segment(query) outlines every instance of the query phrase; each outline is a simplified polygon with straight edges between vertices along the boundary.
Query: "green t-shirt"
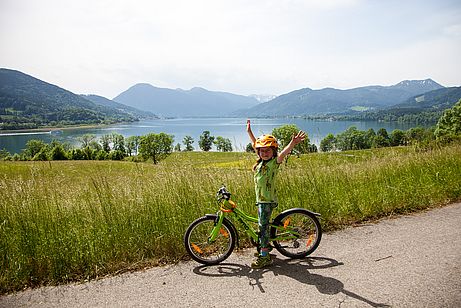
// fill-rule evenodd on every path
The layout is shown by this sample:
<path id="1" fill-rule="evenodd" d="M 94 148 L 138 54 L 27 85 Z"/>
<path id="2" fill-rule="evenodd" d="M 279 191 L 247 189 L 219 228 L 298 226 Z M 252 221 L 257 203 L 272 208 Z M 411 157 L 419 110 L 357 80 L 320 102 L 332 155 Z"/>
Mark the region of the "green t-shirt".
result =
<path id="1" fill-rule="evenodd" d="M 254 176 L 256 199 L 256 203 L 277 203 L 277 200 L 275 180 L 278 170 L 279 165 L 277 162 L 277 158 L 274 158 L 268 161 L 261 161 L 257 166 L 255 170 Z"/>

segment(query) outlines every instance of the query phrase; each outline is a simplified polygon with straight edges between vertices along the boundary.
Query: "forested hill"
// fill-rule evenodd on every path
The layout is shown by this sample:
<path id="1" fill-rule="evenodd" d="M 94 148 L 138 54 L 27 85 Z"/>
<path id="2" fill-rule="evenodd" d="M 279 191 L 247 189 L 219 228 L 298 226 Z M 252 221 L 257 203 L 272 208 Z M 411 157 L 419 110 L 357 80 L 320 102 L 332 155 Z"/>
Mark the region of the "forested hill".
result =
<path id="1" fill-rule="evenodd" d="M 387 108 L 388 111 L 429 111 L 444 110 L 452 107 L 461 97 L 461 87 L 451 87 L 439 89 L 425 93 L 421 95 L 417 95 L 408 99 L 406 101 Z"/>
<path id="2" fill-rule="evenodd" d="M 391 86 L 367 86 L 344 90 L 329 88 L 314 90 L 307 88 L 298 90 L 279 96 L 272 100 L 249 109 L 236 112 L 235 115 L 246 116 L 282 116 L 319 115 L 345 113 L 356 111 L 379 109 L 385 108 L 402 102 L 413 96 L 418 95 L 434 90 L 444 88 L 440 84 L 430 79 L 424 80 L 406 80 Z"/>
<path id="3" fill-rule="evenodd" d="M 136 117 L 115 108 L 96 104 L 76 94 L 23 73 L 15 70 L 0 68 L 0 129 L 10 129 L 33 128 L 45 126 L 57 126 L 81 124 L 89 124 L 110 123 L 126 121 L 135 121 Z"/>
<path id="4" fill-rule="evenodd" d="M 159 118 L 153 113 L 148 111 L 140 110 L 136 108 L 122 104 L 101 96 L 90 94 L 92 95 L 80 95 L 85 99 L 89 100 L 98 105 L 114 108 L 121 111 L 131 115 L 137 118 L 141 119 L 148 118 L 146 119 Z"/>
<path id="5" fill-rule="evenodd" d="M 461 87 L 450 87 L 436 90 L 412 97 L 402 103 L 398 104 L 377 112 L 378 120 L 409 122 L 431 122 L 435 123 L 440 117 L 446 109 L 452 108 L 461 98 Z"/>
<path id="6" fill-rule="evenodd" d="M 446 109 L 452 108 L 461 98 L 461 87 L 450 87 L 435 90 L 419 95 L 414 96 L 401 103 L 380 110 L 374 111 L 356 112 L 352 114 L 344 115 L 337 115 L 331 117 L 333 118 L 347 120 L 367 120 L 390 121 L 408 122 L 417 123 L 436 123 Z"/>

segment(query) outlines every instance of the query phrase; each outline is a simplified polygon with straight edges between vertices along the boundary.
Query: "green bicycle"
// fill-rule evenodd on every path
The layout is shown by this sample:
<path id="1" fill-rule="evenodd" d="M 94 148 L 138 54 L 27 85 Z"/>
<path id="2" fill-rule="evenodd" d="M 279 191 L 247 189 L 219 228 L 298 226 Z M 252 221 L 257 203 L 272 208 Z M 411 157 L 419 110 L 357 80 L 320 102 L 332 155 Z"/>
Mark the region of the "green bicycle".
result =
<path id="1" fill-rule="evenodd" d="M 231 194 L 223 185 L 217 193 L 217 200 L 220 208 L 217 214 L 208 214 L 197 219 L 189 225 L 184 236 L 184 242 L 187 252 L 195 261 L 207 265 L 212 265 L 220 263 L 229 257 L 238 243 L 238 233 L 234 224 L 227 216 L 240 223 L 253 244 L 258 248 L 258 233 L 252 225 L 259 223 L 257 218 L 247 214 L 237 207 L 236 203 L 230 199 Z M 319 244 L 322 236 L 321 226 L 317 218 L 318 214 L 302 208 L 293 208 L 280 213 L 270 224 L 270 240 L 275 248 L 283 255 L 290 258 L 303 258 L 315 251 Z"/>

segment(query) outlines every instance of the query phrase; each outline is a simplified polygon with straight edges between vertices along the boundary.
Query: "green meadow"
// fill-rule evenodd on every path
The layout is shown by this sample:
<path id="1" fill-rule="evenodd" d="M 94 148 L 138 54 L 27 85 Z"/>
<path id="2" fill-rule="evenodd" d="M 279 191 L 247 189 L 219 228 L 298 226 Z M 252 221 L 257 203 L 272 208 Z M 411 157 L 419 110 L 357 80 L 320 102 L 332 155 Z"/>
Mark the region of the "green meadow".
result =
<path id="1" fill-rule="evenodd" d="M 233 198 L 244 210 L 256 215 L 251 168 L 256 158 L 252 153 L 184 152 L 174 153 L 157 165 L 146 163 L 100 161 L 0 162 L 0 294 L 41 285 L 52 285 L 74 281 L 84 281 L 118 273 L 187 259 L 182 241 L 185 230 L 192 221 L 202 215 L 217 212 L 215 193 L 222 183 L 233 193 Z M 278 183 L 280 204 L 275 213 L 291 207 L 303 207 L 322 214 L 321 223 L 326 231 L 338 229 L 351 224 L 443 205 L 461 199 L 461 144 L 424 150 L 411 147 L 399 147 L 335 153 L 317 153 L 291 157 L 281 168 Z"/>

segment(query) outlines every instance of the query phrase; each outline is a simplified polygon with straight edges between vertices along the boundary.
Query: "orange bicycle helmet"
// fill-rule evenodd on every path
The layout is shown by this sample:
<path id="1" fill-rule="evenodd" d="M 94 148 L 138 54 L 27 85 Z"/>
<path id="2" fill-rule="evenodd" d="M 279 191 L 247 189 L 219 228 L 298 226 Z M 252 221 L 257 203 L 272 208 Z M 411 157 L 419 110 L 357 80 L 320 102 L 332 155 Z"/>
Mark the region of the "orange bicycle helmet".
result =
<path id="1" fill-rule="evenodd" d="M 278 148 L 278 144 L 276 139 L 274 136 L 270 135 L 262 135 L 261 137 L 257 138 L 257 140 L 255 142 L 255 148 L 257 149 L 261 148 L 270 147 Z"/>

